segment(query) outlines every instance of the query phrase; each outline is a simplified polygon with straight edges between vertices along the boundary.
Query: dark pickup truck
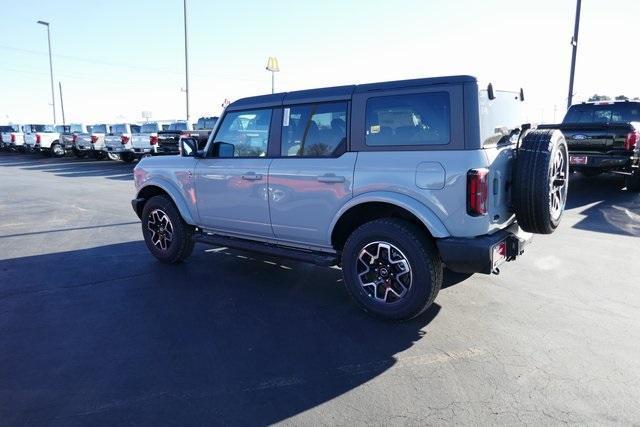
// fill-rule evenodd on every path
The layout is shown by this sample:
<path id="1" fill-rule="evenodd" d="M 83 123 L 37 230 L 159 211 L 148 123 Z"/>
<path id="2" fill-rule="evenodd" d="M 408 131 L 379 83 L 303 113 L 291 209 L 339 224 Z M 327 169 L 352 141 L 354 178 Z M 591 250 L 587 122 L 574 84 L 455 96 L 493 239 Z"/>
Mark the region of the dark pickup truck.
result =
<path id="1" fill-rule="evenodd" d="M 180 154 L 180 139 L 189 138 L 197 142 L 199 149 L 203 149 L 207 142 L 209 136 L 218 118 L 216 117 L 203 117 L 198 120 L 195 126 L 186 121 L 178 121 L 169 125 L 169 129 L 158 132 L 157 150 L 154 155 L 173 155 Z"/>
<path id="2" fill-rule="evenodd" d="M 541 125 L 537 128 L 560 129 L 568 142 L 570 170 L 579 172 L 588 177 L 594 176 L 604 172 L 610 172 L 625 175 L 627 190 L 632 191 L 640 191 L 640 102 L 623 101 L 576 104 L 570 107 L 561 124 L 549 125 Z"/>

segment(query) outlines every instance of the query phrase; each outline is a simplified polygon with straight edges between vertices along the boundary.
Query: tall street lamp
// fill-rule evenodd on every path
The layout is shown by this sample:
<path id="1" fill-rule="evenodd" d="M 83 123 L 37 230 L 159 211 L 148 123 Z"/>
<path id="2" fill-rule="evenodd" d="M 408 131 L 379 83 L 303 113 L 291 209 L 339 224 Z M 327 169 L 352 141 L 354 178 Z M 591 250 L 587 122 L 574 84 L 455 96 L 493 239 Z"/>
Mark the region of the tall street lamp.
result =
<path id="1" fill-rule="evenodd" d="M 51 47 L 50 28 L 50 24 L 47 22 L 39 20 L 37 23 L 46 26 L 47 30 L 48 44 L 49 55 L 50 71 L 51 93 L 53 116 L 53 124 L 57 123 L 56 122 L 55 100 L 54 89 L 53 73 L 52 68 L 52 58 Z"/>
<path id="2" fill-rule="evenodd" d="M 187 26 L 187 7 L 186 0 L 183 0 L 184 24 L 184 38 L 185 48 L 184 53 L 185 51 L 185 82 L 186 104 L 186 119 L 188 122 L 190 117 L 189 106 L 189 82 L 188 59 L 188 49 Z"/>
<path id="3" fill-rule="evenodd" d="M 278 61 L 279 60 L 275 57 L 269 57 L 268 60 L 266 67 L 266 70 L 270 71 L 272 75 L 272 95 L 274 92 L 274 78 L 275 72 L 279 72 L 280 71 Z"/>
<path id="4" fill-rule="evenodd" d="M 581 0 L 577 0 L 575 20 L 574 27 L 574 34 L 571 41 L 572 47 L 572 55 L 570 77 L 568 99 L 568 104 L 567 108 L 571 107 L 572 103 L 574 82 L 574 78 L 576 62 L 577 51 L 578 41 L 578 36 L 580 19 L 581 5 Z"/>

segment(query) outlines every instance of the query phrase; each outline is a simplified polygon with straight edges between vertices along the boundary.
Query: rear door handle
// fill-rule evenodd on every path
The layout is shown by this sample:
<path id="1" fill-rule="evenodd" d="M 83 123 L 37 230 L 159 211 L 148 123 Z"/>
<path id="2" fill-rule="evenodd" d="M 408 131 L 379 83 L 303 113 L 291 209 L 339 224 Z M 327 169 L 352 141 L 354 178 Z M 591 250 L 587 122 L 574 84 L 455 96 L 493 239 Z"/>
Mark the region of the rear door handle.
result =
<path id="1" fill-rule="evenodd" d="M 257 174 L 254 172 L 248 172 L 242 175 L 242 179 L 251 181 L 260 180 L 262 179 L 262 175 L 261 174 Z"/>
<path id="2" fill-rule="evenodd" d="M 345 177 L 343 176 L 337 176 L 334 174 L 323 174 L 325 175 L 318 176 L 317 179 L 319 182 L 328 183 L 341 183 L 345 182 Z"/>

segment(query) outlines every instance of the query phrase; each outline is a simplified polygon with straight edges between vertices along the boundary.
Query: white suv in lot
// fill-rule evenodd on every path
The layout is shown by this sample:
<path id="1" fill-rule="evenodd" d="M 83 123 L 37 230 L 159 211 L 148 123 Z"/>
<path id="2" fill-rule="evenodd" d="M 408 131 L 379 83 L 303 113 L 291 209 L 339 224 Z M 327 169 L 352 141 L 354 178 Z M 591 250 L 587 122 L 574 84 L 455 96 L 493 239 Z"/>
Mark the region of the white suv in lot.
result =
<path id="1" fill-rule="evenodd" d="M 551 234 L 559 225 L 566 201 L 568 182 L 568 149 L 562 133 L 557 130 L 535 130 L 521 122 L 522 93 L 479 89 L 475 77 L 453 76 L 317 89 L 244 98 L 229 105 L 215 127 L 203 151 L 189 137 L 182 140 L 181 156 L 158 156 L 142 159 L 134 171 L 136 197 L 131 204 L 142 222 L 142 233 L 150 252 L 163 263 L 175 263 L 188 258 L 196 241 L 343 268 L 344 285 L 357 304 L 369 313 L 388 319 L 406 319 L 419 315 L 434 301 L 443 281 L 443 266 L 462 273 L 496 273 L 501 263 L 518 259 L 534 233 Z"/>

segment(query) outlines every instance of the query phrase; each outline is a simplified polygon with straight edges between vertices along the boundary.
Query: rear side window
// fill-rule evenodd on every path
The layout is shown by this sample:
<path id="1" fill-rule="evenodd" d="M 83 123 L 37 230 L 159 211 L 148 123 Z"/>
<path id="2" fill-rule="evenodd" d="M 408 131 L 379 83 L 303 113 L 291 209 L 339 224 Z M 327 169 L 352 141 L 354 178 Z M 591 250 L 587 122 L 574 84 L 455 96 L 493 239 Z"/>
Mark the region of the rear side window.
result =
<path id="1" fill-rule="evenodd" d="M 347 102 L 329 103 L 293 106 L 284 108 L 281 147 L 281 156 L 290 157 L 330 157 L 346 146 L 347 112 Z"/>
<path id="2" fill-rule="evenodd" d="M 262 109 L 260 110 L 253 110 L 230 112 L 225 115 L 214 139 L 214 147 L 216 143 L 223 148 L 218 149 L 218 157 L 261 157 L 266 156 L 272 110 L 270 109 Z"/>
<path id="3" fill-rule="evenodd" d="M 416 94 L 375 97 L 368 100 L 366 106 L 366 119 L 365 140 L 366 146 L 410 146 L 433 145 L 445 145 L 450 143 L 450 101 L 448 92 L 430 92 Z"/>

